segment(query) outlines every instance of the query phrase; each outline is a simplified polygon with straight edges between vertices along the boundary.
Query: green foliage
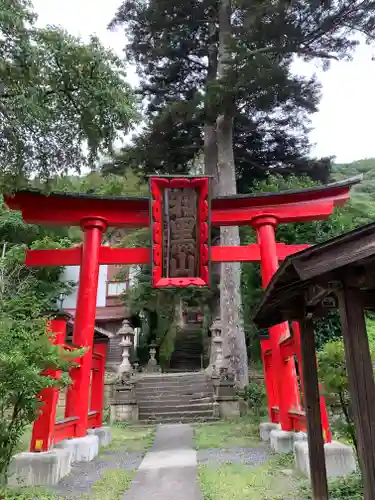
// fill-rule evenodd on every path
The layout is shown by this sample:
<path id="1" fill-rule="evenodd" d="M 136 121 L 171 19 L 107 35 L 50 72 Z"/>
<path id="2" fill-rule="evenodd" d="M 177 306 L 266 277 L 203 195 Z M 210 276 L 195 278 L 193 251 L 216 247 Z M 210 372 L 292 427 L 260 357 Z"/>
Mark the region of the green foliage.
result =
<path id="1" fill-rule="evenodd" d="M 344 345 L 342 340 L 335 340 L 325 344 L 323 348 L 318 354 L 318 359 L 319 375 L 322 382 L 326 401 L 332 413 L 336 418 L 334 418 L 334 425 L 337 433 L 350 441 L 357 447 L 354 424 L 350 404 L 350 397 L 346 367 Z"/>
<path id="2" fill-rule="evenodd" d="M 45 179 L 58 172 L 67 173 L 70 168 L 79 171 L 84 164 L 92 164 L 101 154 L 112 155 L 114 142 L 120 130 L 125 132 L 135 117 L 135 102 L 129 87 L 125 80 L 125 63 L 111 51 L 104 48 L 94 35 L 87 44 L 58 27 L 37 28 L 35 24 L 36 18 L 29 0 L 0 0 L 0 29 L 1 39 L 7 42 L 0 45 L 0 111 L 1 123 L 0 146 L 0 172 L 3 184 L 9 190 L 25 183 L 32 173 Z"/>
<path id="3" fill-rule="evenodd" d="M 67 231 L 46 230 L 37 226 L 29 226 L 23 222 L 20 214 L 7 210 L 2 203 L 0 207 L 0 282 L 0 481 L 4 481 L 10 458 L 26 428 L 34 420 L 40 406 L 36 396 L 43 388 L 57 385 L 64 386 L 69 382 L 67 372 L 72 360 L 78 353 L 63 352 L 51 343 L 52 338 L 46 334 L 47 324 L 46 313 L 56 308 L 56 299 L 62 294 L 67 294 L 71 287 L 71 283 L 60 283 L 62 268 L 51 267 L 31 269 L 24 265 L 26 247 L 35 249 L 46 248 L 68 248 L 73 243 L 66 237 Z M 63 375 L 58 382 L 47 376 L 41 375 L 42 371 L 54 367 L 63 370 Z"/>
<path id="4" fill-rule="evenodd" d="M 309 114 L 316 111 L 319 100 L 319 86 L 315 78 L 304 78 L 293 74 L 291 66 L 294 53 L 306 60 L 320 59 L 326 69 L 331 58 L 348 58 L 357 45 L 355 38 L 349 35 L 358 30 L 372 38 L 374 29 L 374 1 L 335 0 L 331 2 L 307 1 L 250 2 L 242 0 L 233 4 L 233 12 L 229 14 L 232 24 L 230 39 L 225 42 L 230 46 L 231 58 L 227 62 L 225 76 L 218 75 L 219 46 L 220 42 L 219 2 L 213 0 L 176 2 L 172 0 L 123 0 L 112 24 L 126 27 L 126 39 L 125 52 L 130 62 L 136 64 L 141 81 L 141 91 L 148 103 L 146 110 L 147 125 L 136 138 L 132 147 L 126 148 L 115 167 L 132 165 L 146 173 L 167 172 L 175 174 L 188 171 L 193 168 L 203 149 L 203 129 L 205 124 L 213 124 L 223 109 L 234 117 L 233 144 L 239 191 L 245 189 L 272 168 L 273 172 L 296 173 L 307 173 L 316 180 L 327 181 L 331 161 L 326 158 L 319 160 L 309 159 L 308 128 Z"/>
<path id="5" fill-rule="evenodd" d="M 161 341 L 159 351 L 159 363 L 161 368 L 165 368 L 169 366 L 170 359 L 172 354 L 174 350 L 175 341 L 178 331 L 178 326 L 172 321 L 164 337 Z"/>
<path id="6" fill-rule="evenodd" d="M 24 254 L 24 246 L 13 246 L 0 261 L 0 480 L 4 481 L 10 458 L 24 432 L 27 425 L 33 422 L 39 408 L 36 396 L 43 388 L 55 386 L 66 386 L 68 382 L 67 371 L 73 359 L 77 357 L 77 352 L 64 352 L 57 346 L 51 345 L 52 336 L 46 334 L 47 326 L 45 312 L 55 306 L 57 296 L 61 293 L 67 292 L 67 285 L 59 283 L 58 279 L 61 269 L 44 269 L 40 271 L 31 271 L 23 266 Z M 63 370 L 63 376 L 57 381 L 40 373 L 50 368 L 57 368 Z M 52 242 L 45 240 L 33 243 L 35 247 L 52 247 Z M 60 245 L 56 242 L 53 247 L 63 247 L 68 243 L 64 240 Z"/>
<path id="7" fill-rule="evenodd" d="M 329 495 L 332 500 L 342 500 L 346 499 L 351 500 L 363 500 L 363 484 L 361 475 L 358 473 L 354 473 L 350 475 L 342 478 L 332 479 L 329 482 Z M 301 500 L 313 500 L 311 488 L 309 484 L 304 484 L 299 488 L 298 497 Z"/>
<path id="8" fill-rule="evenodd" d="M 249 385 L 244 388 L 243 395 L 244 399 L 248 402 L 249 406 L 252 410 L 254 412 L 259 415 L 263 414 L 266 407 L 266 393 L 264 384 L 254 383 L 256 382 L 250 382 Z"/>

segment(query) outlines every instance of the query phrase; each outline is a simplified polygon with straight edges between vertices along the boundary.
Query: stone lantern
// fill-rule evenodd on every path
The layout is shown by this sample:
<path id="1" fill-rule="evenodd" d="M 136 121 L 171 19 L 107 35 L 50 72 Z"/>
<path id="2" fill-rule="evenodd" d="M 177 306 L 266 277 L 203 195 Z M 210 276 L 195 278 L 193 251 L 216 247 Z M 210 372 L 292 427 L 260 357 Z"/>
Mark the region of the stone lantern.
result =
<path id="1" fill-rule="evenodd" d="M 234 380 L 229 372 L 223 356 L 223 352 L 222 325 L 220 319 L 216 319 L 213 323 L 210 329 L 212 333 L 212 348 L 214 353 L 212 365 L 212 376 L 211 374 L 215 397 L 215 404 L 218 406 L 217 411 L 220 416 L 225 418 L 230 417 L 235 417 L 239 416 L 239 402 L 236 394 Z"/>
<path id="2" fill-rule="evenodd" d="M 160 368 L 157 363 L 156 358 L 156 352 L 157 344 L 153 343 L 149 345 L 149 360 L 147 366 L 147 372 L 150 373 L 158 373 L 160 372 Z"/>
<path id="3" fill-rule="evenodd" d="M 132 374 L 133 370 L 130 361 L 130 351 L 133 344 L 134 336 L 134 331 L 130 324 L 128 319 L 125 319 L 120 329 L 116 334 L 122 337 L 119 345 L 123 348 L 122 357 L 122 361 L 117 370 L 117 376 L 112 386 L 110 406 L 111 404 L 111 422 L 118 421 L 138 421 L 138 407 L 135 392 L 134 382 L 132 378 Z"/>
<path id="4" fill-rule="evenodd" d="M 117 373 L 119 378 L 130 378 L 132 371 L 132 367 L 130 361 L 130 354 L 134 339 L 134 331 L 130 324 L 128 319 L 123 319 L 122 325 L 120 329 L 117 333 L 117 335 L 121 336 L 121 340 L 119 344 L 123 350 L 122 355 L 122 362 L 118 368 Z"/>
<path id="5" fill-rule="evenodd" d="M 224 362 L 222 344 L 222 336 L 221 338 L 222 327 L 221 322 L 218 317 L 213 323 L 210 328 L 212 335 L 212 348 L 214 353 L 212 367 L 212 375 L 219 376 L 224 367 Z"/>

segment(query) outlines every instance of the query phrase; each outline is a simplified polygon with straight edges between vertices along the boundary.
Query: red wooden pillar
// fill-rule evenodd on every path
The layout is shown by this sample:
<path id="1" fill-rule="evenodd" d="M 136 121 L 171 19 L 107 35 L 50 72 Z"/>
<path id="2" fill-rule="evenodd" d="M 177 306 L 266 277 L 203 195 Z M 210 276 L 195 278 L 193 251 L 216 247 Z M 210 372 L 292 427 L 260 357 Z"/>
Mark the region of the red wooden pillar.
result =
<path id="1" fill-rule="evenodd" d="M 270 340 L 270 344 L 272 351 L 272 377 L 274 384 L 275 395 L 272 397 L 278 402 L 281 428 L 286 431 L 292 430 L 292 423 L 288 414 L 289 410 L 300 408 L 300 403 L 294 358 L 291 358 L 285 362 L 282 360 L 280 348 L 280 341 L 286 338 L 290 335 L 288 323 L 283 323 L 269 328 Z M 256 229 L 258 242 L 260 248 L 262 284 L 265 289 L 278 267 L 278 263 L 276 242 L 275 235 L 275 228 L 277 225 L 277 218 L 269 216 L 262 216 L 257 218 L 253 221 L 253 225 Z"/>
<path id="2" fill-rule="evenodd" d="M 95 411 L 97 412 L 95 424 L 95 427 L 101 427 L 103 419 L 104 399 L 104 389 L 105 367 L 107 348 L 107 344 L 103 342 L 104 343 L 96 343 L 94 346 L 94 350 L 95 354 L 99 357 L 99 361 L 96 366 L 96 369 L 93 371 L 92 376 L 91 394 L 90 411 Z"/>
<path id="3" fill-rule="evenodd" d="M 103 234 L 107 226 L 105 221 L 99 217 L 81 221 L 81 226 L 85 233 L 82 252 L 77 303 L 73 334 L 73 345 L 80 347 L 88 347 L 87 351 L 80 360 L 80 367 L 72 369 L 71 376 L 73 382 L 68 391 L 65 416 L 70 417 L 75 416 L 79 418 L 75 437 L 82 437 L 86 435 L 88 419 L 90 384 L 90 376 L 92 360 L 92 353 L 96 312 L 96 306 L 99 271 L 99 253 Z"/>
<path id="4" fill-rule="evenodd" d="M 59 395 L 59 388 L 51 387 L 43 390 L 38 396 L 43 405 L 40 413 L 33 426 L 30 448 L 30 452 L 35 452 L 48 451 L 53 443 L 53 439 L 56 416 L 56 411 Z M 48 322 L 48 332 L 54 333 L 53 343 L 61 345 L 65 343 L 67 319 L 66 315 L 62 315 Z M 42 374 L 58 379 L 61 375 L 61 371 L 49 369 Z"/>

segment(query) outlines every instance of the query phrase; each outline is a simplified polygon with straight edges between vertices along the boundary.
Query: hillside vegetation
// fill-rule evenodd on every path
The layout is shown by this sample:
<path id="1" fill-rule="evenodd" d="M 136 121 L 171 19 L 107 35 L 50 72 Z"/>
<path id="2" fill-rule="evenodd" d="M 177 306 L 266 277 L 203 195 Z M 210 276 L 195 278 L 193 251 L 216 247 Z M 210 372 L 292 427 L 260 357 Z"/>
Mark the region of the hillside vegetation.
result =
<path id="1" fill-rule="evenodd" d="M 359 174 L 363 174 L 363 181 L 358 185 L 353 188 L 352 195 L 352 202 L 361 212 L 366 214 L 369 220 L 375 220 L 375 158 L 370 158 L 356 161 L 351 163 L 341 164 L 334 164 L 332 171 L 332 176 L 334 180 L 339 180 L 354 176 Z"/>

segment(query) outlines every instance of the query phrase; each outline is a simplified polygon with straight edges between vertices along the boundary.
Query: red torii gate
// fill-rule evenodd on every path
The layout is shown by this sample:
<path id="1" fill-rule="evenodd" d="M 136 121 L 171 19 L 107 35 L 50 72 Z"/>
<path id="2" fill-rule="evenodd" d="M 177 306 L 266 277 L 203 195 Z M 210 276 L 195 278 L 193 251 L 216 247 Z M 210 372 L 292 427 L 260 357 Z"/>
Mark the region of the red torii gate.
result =
<path id="1" fill-rule="evenodd" d="M 99 266 L 107 264 L 146 264 L 151 262 L 151 248 L 113 248 L 102 246 L 102 236 L 108 227 L 127 228 L 150 227 L 150 198 L 105 197 L 65 193 L 54 193 L 46 195 L 38 191 L 19 191 L 12 196 L 6 196 L 5 200 L 10 209 L 21 210 L 24 222 L 47 225 L 80 226 L 84 232 L 83 246 L 62 250 L 28 250 L 26 258 L 26 266 L 80 266 L 79 288 L 72 344 L 89 348 L 81 361 L 80 367 L 72 373 L 73 383 L 67 395 L 66 417 L 79 417 L 75 435 L 80 438 L 86 435 L 89 407 L 90 376 L 98 281 Z M 321 187 L 257 195 L 238 195 L 211 199 L 211 225 L 216 226 L 252 226 L 256 231 L 258 243 L 245 246 L 217 246 L 210 248 L 211 262 L 260 262 L 264 288 L 278 267 L 278 263 L 287 256 L 303 249 L 309 245 L 286 245 L 275 241 L 275 229 L 278 224 L 328 219 L 335 207 L 345 204 L 349 197 L 350 188 L 361 181 L 360 176 Z M 283 430 L 305 430 L 304 414 L 301 409 L 298 384 L 295 370 L 294 355 L 299 356 L 299 329 L 294 327 L 294 336 L 290 336 L 288 324 L 284 323 L 270 328 L 269 338 L 261 340 L 261 345 L 270 420 L 281 424 Z"/>

